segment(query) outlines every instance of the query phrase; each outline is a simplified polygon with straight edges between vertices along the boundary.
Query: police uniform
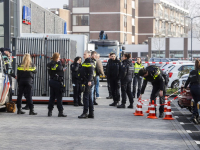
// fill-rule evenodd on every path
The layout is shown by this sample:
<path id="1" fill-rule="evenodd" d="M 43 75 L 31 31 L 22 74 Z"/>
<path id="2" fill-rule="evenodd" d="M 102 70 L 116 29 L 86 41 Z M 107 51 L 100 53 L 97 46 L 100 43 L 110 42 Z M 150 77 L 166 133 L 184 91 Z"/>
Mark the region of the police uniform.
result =
<path id="1" fill-rule="evenodd" d="M 193 70 L 191 71 L 187 80 L 184 87 L 187 88 L 188 84 L 190 84 L 190 91 L 194 100 L 194 107 L 193 114 L 190 120 L 194 122 L 195 124 L 199 123 L 199 116 L 197 106 L 197 104 L 200 100 L 200 69 L 196 70 Z"/>
<path id="2" fill-rule="evenodd" d="M 139 70 L 145 67 L 143 66 L 141 62 L 140 65 L 137 61 L 134 65 L 134 71 L 133 86 L 133 96 L 135 99 L 136 87 L 138 82 L 137 99 L 140 95 L 141 91 L 142 79 L 138 74 Z"/>
<path id="3" fill-rule="evenodd" d="M 118 61 L 117 57 L 115 60 L 110 59 L 108 68 L 107 73 L 108 79 L 110 80 L 111 92 L 112 90 L 113 103 L 109 105 L 112 106 L 116 106 L 117 104 L 120 100 L 120 76 L 121 64 L 119 59 Z"/>
<path id="4" fill-rule="evenodd" d="M 72 78 L 73 89 L 74 93 L 73 98 L 74 96 L 74 106 L 83 106 L 83 104 L 81 102 L 81 89 L 82 87 L 80 75 L 81 64 L 74 62 L 75 63 L 71 64 Z"/>
<path id="5" fill-rule="evenodd" d="M 18 89 L 19 87 L 18 91 L 17 102 L 18 114 L 22 114 L 25 113 L 21 111 L 22 97 L 23 94 L 26 89 L 26 98 L 30 111 L 29 115 L 35 115 L 38 113 L 34 113 L 34 107 L 32 99 L 32 92 L 31 94 L 32 89 L 33 79 L 33 75 L 37 72 L 36 69 L 35 65 L 33 64 L 32 63 L 28 70 L 24 70 L 23 66 L 20 64 L 17 69 L 17 73 Z"/>
<path id="6" fill-rule="evenodd" d="M 127 59 L 122 61 L 120 76 L 121 80 L 121 88 L 122 100 L 122 104 L 117 107 L 118 108 L 125 108 L 126 101 L 127 97 L 126 95 L 128 95 L 129 100 L 130 104 L 128 107 L 129 108 L 133 108 L 133 96 L 131 90 L 132 78 L 133 72 L 132 61 L 131 59 Z"/>
<path id="7" fill-rule="evenodd" d="M 166 89 L 167 82 L 165 77 L 162 71 L 158 67 L 154 66 L 150 66 L 145 69 L 148 71 L 148 76 L 143 78 L 145 79 L 144 80 L 141 91 L 141 94 L 144 94 L 144 91 L 146 87 L 147 83 L 147 82 L 151 82 L 153 87 L 150 99 L 151 99 L 151 103 L 153 99 L 156 105 L 156 98 L 159 94 L 160 90 L 163 91 L 163 95 L 164 96 L 160 97 L 160 104 L 164 104 L 165 99 Z M 159 109 L 160 115 L 160 117 L 163 117 L 164 107 L 164 105 L 161 105 Z"/>
<path id="8" fill-rule="evenodd" d="M 51 62 L 47 64 L 48 74 L 49 72 L 50 78 L 49 82 L 50 90 L 50 98 L 48 106 L 48 111 L 49 109 L 48 115 L 49 117 L 52 116 L 52 111 L 54 107 L 54 104 L 56 98 L 57 100 L 57 107 L 59 112 L 58 117 L 65 117 L 67 116 L 63 114 L 62 96 L 62 92 L 63 93 L 65 89 L 63 83 L 64 77 L 63 79 L 64 75 L 63 67 L 60 61 L 57 62 L 52 60 Z"/>
<path id="9" fill-rule="evenodd" d="M 84 105 L 83 110 L 83 114 L 79 116 L 77 117 L 81 119 L 82 118 L 94 118 L 94 109 L 92 99 L 92 88 L 94 85 L 94 74 L 93 76 L 94 70 L 94 63 L 91 58 L 88 58 L 83 62 L 82 67 L 80 70 L 81 81 L 85 86 L 85 88 L 83 96 L 83 101 Z M 88 85 L 88 82 L 91 82 L 91 86 Z M 88 107 L 89 109 L 89 115 L 87 114 L 88 112 Z"/>

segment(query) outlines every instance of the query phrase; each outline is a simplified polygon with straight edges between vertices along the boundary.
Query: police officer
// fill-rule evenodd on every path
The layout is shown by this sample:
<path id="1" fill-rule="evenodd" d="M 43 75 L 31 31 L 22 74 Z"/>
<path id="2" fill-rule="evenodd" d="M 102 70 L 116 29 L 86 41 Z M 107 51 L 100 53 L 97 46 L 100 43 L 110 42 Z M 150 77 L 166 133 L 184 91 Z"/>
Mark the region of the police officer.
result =
<path id="1" fill-rule="evenodd" d="M 9 97 L 9 101 L 12 101 L 12 77 L 16 79 L 17 79 L 17 76 L 13 73 L 11 69 L 10 69 L 12 65 L 12 62 L 10 62 L 10 58 L 11 50 L 8 48 L 1 48 L 2 55 L 3 55 L 4 62 L 6 69 L 5 67 L 6 71 L 5 69 L 6 74 L 8 74 L 9 82 L 10 82 L 9 95 L 10 93 Z"/>
<path id="2" fill-rule="evenodd" d="M 116 54 L 114 53 L 112 53 L 110 54 L 111 58 L 109 62 L 107 73 L 108 79 L 110 80 L 111 92 L 112 90 L 113 103 L 108 106 L 116 106 L 120 99 L 120 91 L 119 93 L 120 87 L 120 69 L 121 71 L 120 64 L 121 66 L 120 62 L 121 61 L 116 58 Z"/>
<path id="3" fill-rule="evenodd" d="M 82 68 L 80 70 L 81 81 L 85 86 L 85 88 L 83 96 L 83 104 L 84 102 L 83 113 L 79 116 L 78 117 L 79 119 L 94 118 L 94 110 L 92 98 L 92 88 L 94 85 L 94 74 L 93 76 L 94 70 L 94 63 L 90 57 L 91 56 L 91 52 L 88 50 L 87 49 L 84 53 L 84 56 L 83 56 L 85 60 L 82 65 Z M 89 116 L 88 113 L 88 107 L 89 109 Z"/>
<path id="4" fill-rule="evenodd" d="M 128 108 L 133 108 L 133 96 L 131 91 L 132 77 L 133 73 L 132 60 L 130 59 L 131 55 L 129 54 L 124 54 L 122 59 L 123 59 L 121 66 L 120 79 L 121 77 L 121 86 L 122 100 L 122 104 L 116 107 L 119 108 L 125 108 L 126 100 L 126 96 L 127 98 L 126 94 L 127 94 L 129 99 L 130 105 L 129 104 Z"/>
<path id="5" fill-rule="evenodd" d="M 50 98 L 48 106 L 48 116 L 51 117 L 52 115 L 52 111 L 54 107 L 54 103 L 56 98 L 57 100 L 57 107 L 59 112 L 58 117 L 66 117 L 68 116 L 63 114 L 62 96 L 62 92 L 63 94 L 65 90 L 65 86 L 63 85 L 64 75 L 64 71 L 67 69 L 62 67 L 64 66 L 61 63 L 60 58 L 60 54 L 58 53 L 54 53 L 52 59 L 53 60 L 49 63 L 47 65 L 48 72 L 50 76 L 49 84 L 50 88 Z"/>
<path id="6" fill-rule="evenodd" d="M 135 99 L 136 87 L 138 83 L 137 98 L 140 96 L 141 91 L 142 79 L 138 74 L 138 73 L 140 69 L 144 68 L 144 66 L 142 64 L 141 58 L 139 57 L 137 57 L 137 61 L 134 65 L 134 71 L 133 86 L 133 96 Z"/>
<path id="7" fill-rule="evenodd" d="M 109 53 L 109 59 L 107 63 L 106 68 L 105 74 L 107 78 L 107 84 L 109 95 L 109 96 L 105 98 L 107 99 L 112 99 L 113 97 L 112 98 L 112 93 L 110 85 L 110 79 L 109 79 L 107 74 L 109 67 L 109 62 L 111 61 L 111 57 Z"/>
<path id="8" fill-rule="evenodd" d="M 94 105 L 98 105 L 98 103 L 96 101 L 96 86 L 95 88 L 96 84 L 97 78 L 96 80 L 97 76 L 97 73 L 96 75 L 97 71 L 97 60 L 96 62 L 97 52 L 96 51 L 92 51 L 91 54 L 91 59 L 93 60 L 94 64 L 94 74 L 93 72 L 94 78 L 94 86 L 92 88 L 92 100 Z"/>
<path id="9" fill-rule="evenodd" d="M 190 119 L 190 121 L 194 122 L 196 124 L 200 123 L 199 120 L 199 115 L 197 107 L 197 104 L 200 100 L 200 61 L 198 60 L 196 60 L 195 63 L 195 70 L 193 70 L 191 71 L 187 80 L 184 87 L 186 89 L 189 83 L 190 85 L 190 91 L 194 100 L 194 108 L 192 116 Z"/>
<path id="10" fill-rule="evenodd" d="M 81 57 L 77 57 L 74 59 L 74 63 L 71 64 L 72 77 L 72 81 L 74 94 L 74 106 L 83 106 L 83 104 L 81 102 L 81 87 L 82 89 L 80 74 L 81 64 L 82 60 L 81 62 Z"/>
<path id="11" fill-rule="evenodd" d="M 26 99 L 30 110 L 29 115 L 36 115 L 38 114 L 34 112 L 34 107 L 32 99 L 32 93 L 31 93 L 33 81 L 33 74 L 37 73 L 36 72 L 36 68 L 34 64 L 32 63 L 30 54 L 25 54 L 23 58 L 22 63 L 18 66 L 17 71 L 18 90 L 17 103 L 17 107 L 18 109 L 17 114 L 22 114 L 26 113 L 21 110 L 22 96 L 26 88 Z"/>
<path id="12" fill-rule="evenodd" d="M 144 91 L 146 87 L 147 83 L 147 82 L 151 82 L 153 87 L 150 99 L 151 99 L 151 103 L 153 99 L 156 105 L 156 98 L 158 95 L 159 92 L 160 100 L 160 104 L 164 104 L 166 91 L 167 79 L 165 74 L 163 74 L 162 70 L 155 66 L 150 66 L 145 69 L 141 69 L 138 74 L 139 76 L 144 77 L 144 81 L 142 86 L 140 98 L 142 98 L 142 94 L 144 94 Z M 164 106 L 165 105 L 161 105 L 159 109 L 159 118 L 163 118 Z"/>

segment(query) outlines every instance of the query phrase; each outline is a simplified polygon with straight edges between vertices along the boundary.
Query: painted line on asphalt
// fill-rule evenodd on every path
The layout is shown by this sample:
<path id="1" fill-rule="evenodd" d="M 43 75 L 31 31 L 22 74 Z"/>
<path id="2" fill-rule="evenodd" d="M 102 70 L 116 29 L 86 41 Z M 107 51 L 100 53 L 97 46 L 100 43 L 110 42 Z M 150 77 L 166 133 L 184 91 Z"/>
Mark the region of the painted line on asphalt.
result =
<path id="1" fill-rule="evenodd" d="M 196 141 L 195 140 L 196 144 L 200 144 L 200 141 Z"/>
<path id="2" fill-rule="evenodd" d="M 189 130 L 186 130 L 187 133 L 193 133 Z"/>

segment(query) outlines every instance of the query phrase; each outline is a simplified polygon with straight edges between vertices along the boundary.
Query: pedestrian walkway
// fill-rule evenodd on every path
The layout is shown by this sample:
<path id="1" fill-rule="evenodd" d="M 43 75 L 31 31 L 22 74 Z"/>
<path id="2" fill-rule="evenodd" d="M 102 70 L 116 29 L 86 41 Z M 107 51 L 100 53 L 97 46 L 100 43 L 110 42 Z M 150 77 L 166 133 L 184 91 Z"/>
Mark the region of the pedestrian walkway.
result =
<path id="1" fill-rule="evenodd" d="M 35 104 L 35 110 L 39 114 L 36 116 L 29 116 L 27 111 L 26 115 L 21 115 L 6 113 L 0 113 L 0 117 L 1 121 L 0 126 L 1 130 L 0 139 L 0 149 L 7 150 L 33 150 L 37 149 L 42 150 L 102 150 L 162 150 L 162 149 L 169 150 L 196 150 L 200 148 L 176 119 L 171 121 L 159 119 L 146 119 L 147 115 L 145 112 L 143 116 L 134 116 L 136 105 L 136 100 L 135 98 L 134 109 L 118 109 L 114 107 L 107 106 L 113 101 L 110 99 L 98 99 L 99 106 L 95 106 L 95 119 L 80 119 L 76 118 L 82 113 L 82 107 L 75 107 L 67 105 L 64 105 L 64 112 L 69 116 L 66 118 L 57 118 L 58 112 L 56 106 L 53 111 L 53 117 L 47 117 L 47 104 Z M 100 96 L 104 97 L 108 96 L 107 89 L 106 87 L 100 87 Z M 146 99 L 149 98 L 150 92 L 148 92 L 142 97 Z M 147 106 L 143 106 L 143 113 L 147 110 Z M 106 84 L 105 82 L 100 84 Z"/>

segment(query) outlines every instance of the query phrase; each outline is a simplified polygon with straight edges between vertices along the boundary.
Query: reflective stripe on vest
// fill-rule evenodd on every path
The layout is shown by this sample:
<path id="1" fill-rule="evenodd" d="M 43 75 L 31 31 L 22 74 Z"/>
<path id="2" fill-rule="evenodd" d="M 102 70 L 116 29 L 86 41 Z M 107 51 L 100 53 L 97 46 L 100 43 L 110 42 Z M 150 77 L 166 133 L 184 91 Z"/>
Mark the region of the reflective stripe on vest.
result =
<path id="1" fill-rule="evenodd" d="M 29 67 L 29 69 L 27 70 L 26 68 L 26 71 L 34 71 L 36 70 L 36 67 Z M 21 71 L 25 69 L 22 67 L 19 67 L 16 69 Z"/>
<path id="2" fill-rule="evenodd" d="M 153 77 L 155 80 L 160 74 L 160 70 L 158 68 L 158 70 Z"/>
<path id="3" fill-rule="evenodd" d="M 91 63 L 84 63 L 83 62 L 82 67 L 92 67 Z"/>
<path id="4" fill-rule="evenodd" d="M 141 64 L 139 66 L 138 63 L 135 63 L 134 68 L 134 73 L 138 73 L 140 69 L 141 69 L 145 67 Z"/>
<path id="5" fill-rule="evenodd" d="M 56 70 L 58 66 L 58 64 L 55 65 L 55 66 L 50 69 L 52 70 Z"/>

